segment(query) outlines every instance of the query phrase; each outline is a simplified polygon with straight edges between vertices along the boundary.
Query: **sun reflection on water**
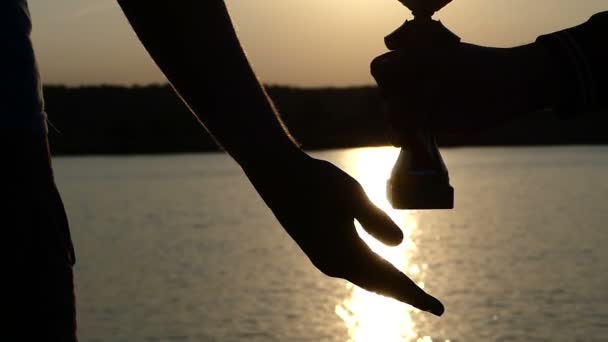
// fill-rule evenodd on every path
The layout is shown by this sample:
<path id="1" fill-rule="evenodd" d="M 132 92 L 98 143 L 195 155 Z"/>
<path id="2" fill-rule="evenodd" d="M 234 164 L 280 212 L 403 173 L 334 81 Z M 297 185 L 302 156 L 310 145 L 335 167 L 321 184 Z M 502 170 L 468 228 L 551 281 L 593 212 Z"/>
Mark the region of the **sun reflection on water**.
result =
<path id="1" fill-rule="evenodd" d="M 370 198 L 375 204 L 387 212 L 400 226 L 404 233 L 404 242 L 398 247 L 387 247 L 370 236 L 357 224 L 357 229 L 360 235 L 374 251 L 388 260 L 399 269 L 405 272 L 423 288 L 421 271 L 427 266 L 414 264 L 410 260 L 416 252 L 416 246 L 412 238 L 412 233 L 417 227 L 416 216 L 411 212 L 393 210 L 386 197 L 385 185 L 392 167 L 400 150 L 393 148 L 373 148 L 368 149 L 352 150 L 347 158 L 346 166 L 362 185 Z M 348 283 L 349 296 L 336 305 L 335 312 L 344 322 L 347 327 L 351 342 L 373 342 L 377 341 L 394 342 L 433 342 L 428 336 L 420 337 L 416 331 L 413 308 L 394 300 L 371 293 Z"/>

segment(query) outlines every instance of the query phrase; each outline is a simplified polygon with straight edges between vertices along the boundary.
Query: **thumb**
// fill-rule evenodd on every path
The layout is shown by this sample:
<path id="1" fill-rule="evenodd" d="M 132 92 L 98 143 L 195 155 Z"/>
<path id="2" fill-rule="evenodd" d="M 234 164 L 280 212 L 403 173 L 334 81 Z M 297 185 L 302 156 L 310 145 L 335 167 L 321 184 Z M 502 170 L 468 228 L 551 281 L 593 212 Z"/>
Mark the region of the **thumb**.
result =
<path id="1" fill-rule="evenodd" d="M 366 197 L 364 200 L 364 204 L 358 211 L 355 216 L 365 230 L 367 232 L 375 238 L 387 245 L 392 246 L 398 246 L 403 240 L 403 233 L 396 223 L 383 211 L 372 203 Z"/>

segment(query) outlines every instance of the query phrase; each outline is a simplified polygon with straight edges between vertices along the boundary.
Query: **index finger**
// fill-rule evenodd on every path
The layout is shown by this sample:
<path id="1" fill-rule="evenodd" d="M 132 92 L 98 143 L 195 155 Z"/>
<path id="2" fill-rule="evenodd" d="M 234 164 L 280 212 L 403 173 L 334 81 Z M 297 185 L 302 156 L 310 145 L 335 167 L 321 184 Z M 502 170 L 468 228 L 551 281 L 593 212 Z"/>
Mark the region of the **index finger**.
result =
<path id="1" fill-rule="evenodd" d="M 400 301 L 411 305 L 423 311 L 430 312 L 437 316 L 441 316 L 445 310 L 443 304 L 436 298 L 428 294 L 413 281 L 387 261 L 375 253 L 360 239 L 361 246 L 357 250 L 355 258 L 352 262 L 357 267 L 353 267 L 352 272 L 345 278 L 354 284 L 369 291 L 393 298 Z"/>

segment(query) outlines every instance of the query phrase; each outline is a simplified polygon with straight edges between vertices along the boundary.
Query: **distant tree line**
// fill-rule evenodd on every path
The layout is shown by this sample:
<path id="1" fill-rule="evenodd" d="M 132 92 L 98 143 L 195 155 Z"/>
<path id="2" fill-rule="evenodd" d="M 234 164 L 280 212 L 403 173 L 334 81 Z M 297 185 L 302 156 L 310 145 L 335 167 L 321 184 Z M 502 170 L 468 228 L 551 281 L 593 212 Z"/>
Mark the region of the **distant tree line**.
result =
<path id="1" fill-rule="evenodd" d="M 152 85 L 143 87 L 98 86 L 73 88 L 61 86 L 45 86 L 46 107 L 52 126 L 49 133 L 54 154 L 112 154 L 193 152 L 217 150 L 217 146 L 169 86 L 165 85 Z M 345 147 L 389 145 L 389 128 L 382 111 L 382 104 L 377 87 L 303 89 L 271 85 L 268 90 L 289 130 L 305 149 L 319 149 Z M 592 113 L 568 120 L 557 119 L 550 112 L 528 116 L 507 125 L 474 134 L 438 136 L 440 144 L 446 146 L 482 145 L 608 144 L 608 118 L 607 113 Z"/>

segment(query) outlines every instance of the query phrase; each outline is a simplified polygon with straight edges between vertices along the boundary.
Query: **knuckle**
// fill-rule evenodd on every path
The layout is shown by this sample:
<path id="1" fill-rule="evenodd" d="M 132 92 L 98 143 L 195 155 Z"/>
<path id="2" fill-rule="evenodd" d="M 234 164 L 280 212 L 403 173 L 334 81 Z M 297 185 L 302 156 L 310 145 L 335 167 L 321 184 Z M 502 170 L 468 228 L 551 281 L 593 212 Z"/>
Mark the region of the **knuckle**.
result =
<path id="1" fill-rule="evenodd" d="M 377 57 L 373 59 L 370 65 L 371 72 L 374 77 L 380 79 L 385 78 L 392 68 L 392 62 L 391 53 L 388 53 Z"/>

